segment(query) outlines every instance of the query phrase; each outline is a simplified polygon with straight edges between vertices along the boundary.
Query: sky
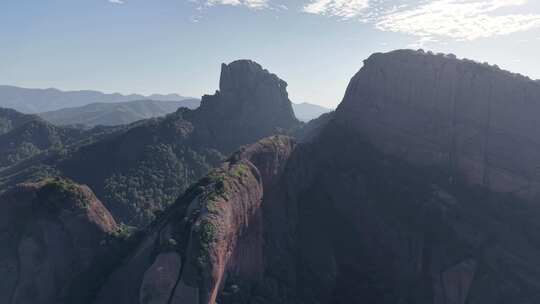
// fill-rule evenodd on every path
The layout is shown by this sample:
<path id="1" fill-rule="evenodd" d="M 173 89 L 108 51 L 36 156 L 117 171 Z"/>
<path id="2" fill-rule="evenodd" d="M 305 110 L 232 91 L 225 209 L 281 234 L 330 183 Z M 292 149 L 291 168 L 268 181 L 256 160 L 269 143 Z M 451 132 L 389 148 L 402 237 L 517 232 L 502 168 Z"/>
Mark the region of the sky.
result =
<path id="1" fill-rule="evenodd" d="M 218 88 L 220 65 L 239 59 L 252 59 L 287 82 L 290 99 L 294 102 L 307 102 L 334 108 L 341 100 L 350 79 L 362 66 L 362 62 L 372 53 L 404 48 L 422 49 L 455 54 L 459 57 L 490 63 L 535 79 L 540 79 L 540 0 L 218 0 L 0 0 L 0 84 L 37 88 L 57 88 L 65 90 L 93 89 L 111 93 L 178 93 L 185 96 L 199 97 L 204 94 L 211 94 Z"/>

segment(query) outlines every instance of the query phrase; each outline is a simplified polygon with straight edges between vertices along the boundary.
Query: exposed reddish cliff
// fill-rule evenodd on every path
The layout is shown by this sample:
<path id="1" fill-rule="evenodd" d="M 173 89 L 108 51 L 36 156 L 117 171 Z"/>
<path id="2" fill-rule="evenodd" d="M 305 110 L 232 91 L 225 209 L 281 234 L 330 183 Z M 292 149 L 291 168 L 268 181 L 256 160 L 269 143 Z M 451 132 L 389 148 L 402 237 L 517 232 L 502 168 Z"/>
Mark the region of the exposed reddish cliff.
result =
<path id="1" fill-rule="evenodd" d="M 39 183 L 22 184 L 0 196 L 0 238 L 3 245 L 0 251 L 0 275 L 2 279 L 0 283 L 0 302 L 12 304 L 25 303 L 35 303 L 52 304 L 69 302 L 87 294 L 73 294 L 80 288 L 84 290 L 91 289 L 92 283 L 84 286 L 78 286 L 87 280 L 95 279 L 93 267 L 104 267 L 101 258 L 106 252 L 118 227 L 115 221 L 88 187 L 77 185 L 65 180 L 50 180 Z"/>
<path id="2" fill-rule="evenodd" d="M 516 193 L 523 197 L 534 198 L 540 192 L 540 172 L 535 163 L 540 163 L 540 121 L 537 116 L 540 111 L 540 84 L 525 77 L 507 72 L 495 67 L 466 60 L 460 60 L 450 55 L 435 55 L 421 51 L 400 50 L 384 54 L 375 54 L 365 61 L 363 67 L 351 80 L 344 99 L 336 112 L 339 121 L 353 128 L 385 153 L 400 157 L 417 164 L 443 166 L 467 177 L 470 182 L 483 185 L 497 191 Z"/>

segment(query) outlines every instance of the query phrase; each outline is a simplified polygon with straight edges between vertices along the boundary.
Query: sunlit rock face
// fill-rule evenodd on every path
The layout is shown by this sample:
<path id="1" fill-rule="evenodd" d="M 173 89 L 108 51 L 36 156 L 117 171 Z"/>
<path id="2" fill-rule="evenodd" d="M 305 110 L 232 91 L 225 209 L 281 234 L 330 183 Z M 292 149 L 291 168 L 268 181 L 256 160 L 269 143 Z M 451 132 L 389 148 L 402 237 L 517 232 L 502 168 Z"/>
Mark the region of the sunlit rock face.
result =
<path id="1" fill-rule="evenodd" d="M 436 55 L 420 51 L 401 50 L 383 54 L 374 54 L 366 60 L 362 69 L 352 78 L 343 101 L 336 114 L 339 120 L 356 130 L 384 152 L 406 159 L 416 164 L 443 166 L 467 177 L 470 182 L 483 185 L 500 192 L 512 192 L 528 198 L 536 197 L 540 190 L 540 170 L 535 164 L 540 163 L 540 121 L 537 116 L 540 111 L 540 84 L 525 77 L 504 71 L 496 67 L 465 60 L 460 60 L 451 55 Z"/>

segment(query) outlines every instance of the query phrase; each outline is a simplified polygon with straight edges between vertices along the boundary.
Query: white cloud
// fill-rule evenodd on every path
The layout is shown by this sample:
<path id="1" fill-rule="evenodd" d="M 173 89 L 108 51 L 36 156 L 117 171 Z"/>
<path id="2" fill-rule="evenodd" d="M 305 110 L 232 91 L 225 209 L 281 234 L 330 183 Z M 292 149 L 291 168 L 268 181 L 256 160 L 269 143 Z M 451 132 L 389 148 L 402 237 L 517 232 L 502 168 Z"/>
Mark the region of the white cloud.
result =
<path id="1" fill-rule="evenodd" d="M 404 33 L 424 38 L 433 39 L 439 37 L 443 37 L 461 41 L 470 41 L 483 38 L 514 33 L 540 27 L 540 14 L 502 14 L 499 9 L 506 8 L 513 8 L 527 4 L 527 0 L 435 0 L 410 9 L 401 10 L 381 16 L 375 23 L 376 28 L 385 31 Z"/>
<path id="2" fill-rule="evenodd" d="M 362 12 L 366 10 L 369 6 L 369 0 L 315 0 L 308 4 L 303 7 L 303 11 L 307 13 L 322 15 L 341 17 L 341 18 L 348 19 L 360 16 Z"/>
<path id="3" fill-rule="evenodd" d="M 253 9 L 258 9 L 267 8 L 269 4 L 267 0 L 207 0 L 205 4 L 208 6 L 222 5 L 239 6 L 244 6 Z"/>
<path id="4" fill-rule="evenodd" d="M 111 3 L 118 4 L 124 4 L 124 1 L 122 0 L 107 0 Z"/>

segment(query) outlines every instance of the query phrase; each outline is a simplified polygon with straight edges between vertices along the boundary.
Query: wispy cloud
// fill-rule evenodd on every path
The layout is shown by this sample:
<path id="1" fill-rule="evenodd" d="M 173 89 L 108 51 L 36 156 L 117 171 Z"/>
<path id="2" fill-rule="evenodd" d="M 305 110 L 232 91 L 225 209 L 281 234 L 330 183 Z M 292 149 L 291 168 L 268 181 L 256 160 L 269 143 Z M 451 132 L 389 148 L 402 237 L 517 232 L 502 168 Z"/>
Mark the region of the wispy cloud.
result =
<path id="1" fill-rule="evenodd" d="M 322 15 L 341 17 L 341 18 L 348 19 L 355 17 L 357 17 L 365 10 L 369 7 L 369 0 L 314 0 L 303 7 L 303 11 L 307 13 Z"/>
<path id="2" fill-rule="evenodd" d="M 447 0 L 436 0 L 415 8 L 396 12 L 382 16 L 375 25 L 379 30 L 403 33 L 423 37 L 445 37 L 463 41 L 468 41 L 529 30 L 540 26 L 540 14 L 501 14 L 496 11 L 502 8 L 509 8 L 526 4 L 527 0 L 487 0 L 479 1 Z"/>
<path id="3" fill-rule="evenodd" d="M 384 31 L 408 34 L 419 38 L 419 44 L 429 43 L 442 39 L 448 39 L 462 41 L 467 41 L 525 31 L 535 28 L 540 28 L 540 13 L 503 13 L 506 11 L 527 8 L 528 0 L 429 0 L 407 1 L 395 0 L 393 6 L 389 5 L 388 1 L 376 0 L 312 0 L 303 6 L 302 12 L 346 19 L 354 18 L 373 24 L 375 28 Z"/>
<path id="4" fill-rule="evenodd" d="M 503 14 L 497 11 L 503 8 L 510 8 L 525 5 L 528 0 L 466 0 L 437 0 L 421 5 L 416 8 L 408 9 L 381 16 L 375 25 L 379 29 L 385 31 L 398 32 L 416 36 L 433 38 L 444 37 L 462 41 L 468 41 L 529 30 L 540 26 L 540 14 Z"/>
<path id="5" fill-rule="evenodd" d="M 224 5 L 237 6 L 242 6 L 253 9 L 261 9 L 266 8 L 270 5 L 268 0 L 207 0 L 205 3 L 206 6 Z"/>
<path id="6" fill-rule="evenodd" d="M 116 4 L 124 4 L 124 1 L 122 0 L 107 0 L 111 3 Z"/>

